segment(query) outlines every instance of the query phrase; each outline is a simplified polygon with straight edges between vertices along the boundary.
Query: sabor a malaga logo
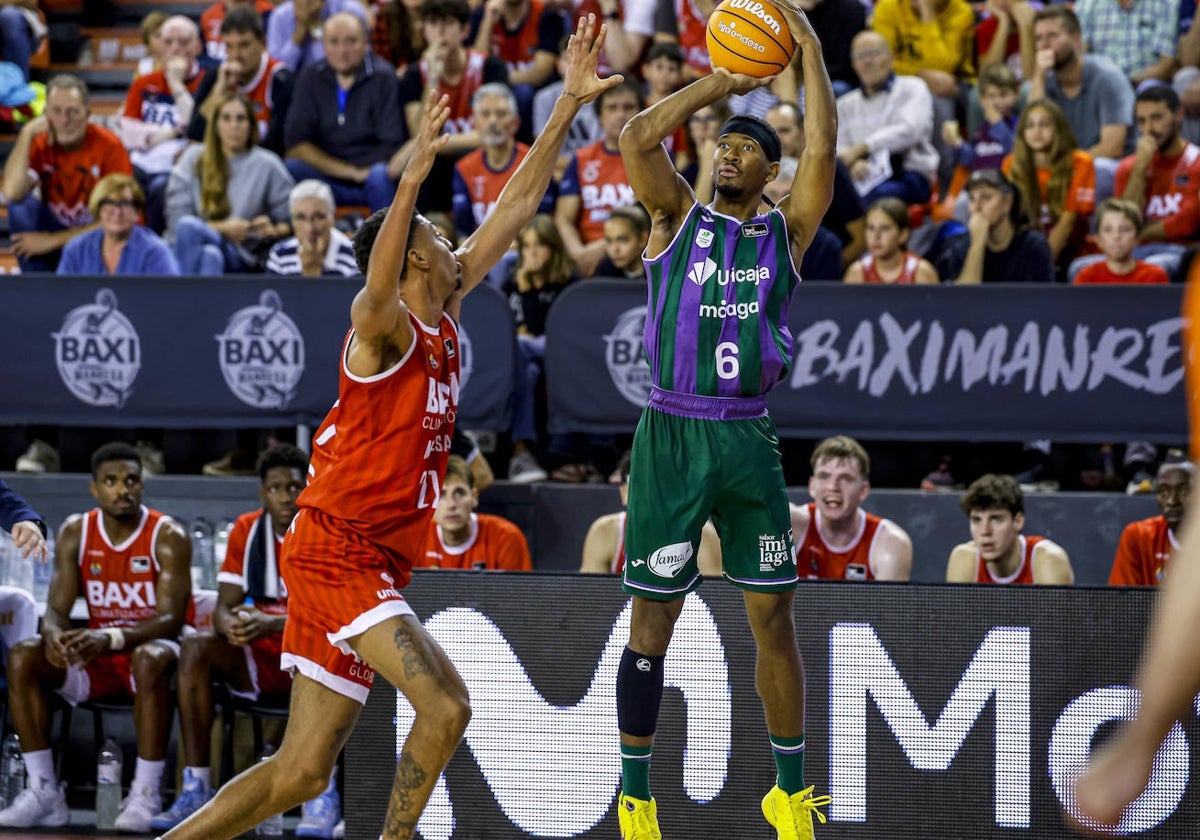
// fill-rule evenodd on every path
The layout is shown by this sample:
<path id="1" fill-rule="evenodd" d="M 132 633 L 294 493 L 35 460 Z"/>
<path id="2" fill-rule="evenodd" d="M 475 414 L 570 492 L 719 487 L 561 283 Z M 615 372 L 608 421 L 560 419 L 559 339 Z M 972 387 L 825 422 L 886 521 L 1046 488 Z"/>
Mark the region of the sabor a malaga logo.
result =
<path id="1" fill-rule="evenodd" d="M 283 312 L 280 295 L 269 288 L 261 293 L 258 304 L 242 308 L 231 315 L 224 332 L 215 336 L 219 350 L 218 360 L 227 386 L 244 403 L 259 409 L 285 409 L 294 398 L 305 367 L 305 352 L 303 336 L 294 321 Z"/>
<path id="2" fill-rule="evenodd" d="M 107 287 L 96 292 L 95 302 L 76 307 L 66 314 L 60 331 L 52 334 L 56 347 L 56 363 L 62 381 L 75 397 L 93 406 L 123 408 L 133 391 L 133 386 L 141 365 L 140 341 L 137 333 L 129 319 L 119 311 L 116 295 Z"/>
<path id="3" fill-rule="evenodd" d="M 645 406 L 649 398 L 651 386 L 651 376 L 643 345 L 643 337 L 647 312 L 646 305 L 625 310 L 618 318 L 611 332 L 603 336 L 606 346 L 605 359 L 608 372 L 617 390 L 630 402 L 639 407 Z"/>

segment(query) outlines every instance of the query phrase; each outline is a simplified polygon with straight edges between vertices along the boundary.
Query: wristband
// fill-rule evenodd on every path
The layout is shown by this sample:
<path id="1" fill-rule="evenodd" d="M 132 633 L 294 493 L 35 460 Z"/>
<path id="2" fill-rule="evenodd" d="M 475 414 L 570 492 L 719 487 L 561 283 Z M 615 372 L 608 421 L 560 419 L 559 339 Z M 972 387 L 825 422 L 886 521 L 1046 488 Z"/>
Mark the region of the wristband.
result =
<path id="1" fill-rule="evenodd" d="M 108 628 L 103 628 L 102 631 L 110 638 L 110 651 L 119 651 L 123 649 L 125 645 L 125 637 L 122 629 L 113 627 Z"/>

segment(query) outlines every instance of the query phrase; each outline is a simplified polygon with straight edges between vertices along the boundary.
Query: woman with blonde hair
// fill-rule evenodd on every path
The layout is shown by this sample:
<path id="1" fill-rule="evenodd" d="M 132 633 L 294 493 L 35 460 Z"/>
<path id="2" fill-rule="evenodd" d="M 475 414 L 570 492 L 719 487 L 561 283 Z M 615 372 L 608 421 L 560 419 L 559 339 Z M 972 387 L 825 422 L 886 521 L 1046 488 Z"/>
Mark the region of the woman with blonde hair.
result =
<path id="1" fill-rule="evenodd" d="M 88 210 L 99 226 L 72 239 L 64 248 L 57 270 L 58 275 L 180 275 L 180 268 L 169 246 L 151 230 L 139 223 L 145 202 L 144 194 L 134 178 L 124 173 L 114 173 L 101 178 L 94 187 L 89 197 Z"/>
<path id="2" fill-rule="evenodd" d="M 1048 238 L 1054 260 L 1060 271 L 1075 257 L 1088 252 L 1087 235 L 1095 202 L 1095 170 L 1091 154 L 1077 147 L 1073 132 L 1063 110 L 1053 101 L 1043 99 L 1029 103 L 1020 115 L 1012 152 L 1003 161 L 1002 170 L 1017 188 L 1025 211 L 1032 224 Z"/>
<path id="3" fill-rule="evenodd" d="M 261 269 L 273 242 L 290 234 L 289 197 L 295 181 L 277 155 L 257 145 L 258 133 L 257 120 L 250 100 L 231 91 L 220 98 L 206 127 L 204 143 L 187 149 L 173 168 L 167 188 L 167 240 L 173 243 L 183 274 L 210 275 Z"/>

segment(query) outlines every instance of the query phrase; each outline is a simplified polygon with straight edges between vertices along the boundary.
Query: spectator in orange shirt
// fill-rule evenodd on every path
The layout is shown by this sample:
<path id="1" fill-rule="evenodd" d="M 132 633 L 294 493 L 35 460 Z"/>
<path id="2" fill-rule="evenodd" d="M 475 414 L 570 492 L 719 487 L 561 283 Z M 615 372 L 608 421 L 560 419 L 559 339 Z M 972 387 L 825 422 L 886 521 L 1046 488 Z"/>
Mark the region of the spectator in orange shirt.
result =
<path id="1" fill-rule="evenodd" d="M 1132 201 L 1143 211 L 1146 221 L 1135 256 L 1160 265 L 1171 275 L 1178 266 L 1179 257 L 1188 245 L 1196 242 L 1200 235 L 1200 147 L 1190 143 L 1181 135 L 1182 113 L 1178 94 L 1169 86 L 1155 85 L 1138 93 L 1135 102 L 1135 119 L 1140 136 L 1134 153 L 1120 161 L 1115 177 L 1114 194 Z"/>
<path id="2" fill-rule="evenodd" d="M 105 128 L 89 123 L 89 92 L 85 83 L 76 76 L 61 73 L 48 82 L 45 113 L 23 126 L 4 166 L 4 190 L 7 200 L 11 238 L 22 272 L 53 272 L 66 243 L 96 225 L 87 205 L 94 187 L 103 176 L 114 173 L 134 174 L 127 153 L 119 138 Z M 40 187 L 40 197 L 33 190 Z"/>
<path id="3" fill-rule="evenodd" d="M 1087 234 L 1095 199 L 1095 170 L 1091 155 L 1077 147 L 1073 133 L 1064 112 L 1055 102 L 1043 99 L 1028 104 L 1019 119 L 1012 152 L 1003 161 L 1002 170 L 1017 187 L 1027 217 L 1047 237 L 1055 264 L 1061 273 L 1072 259 L 1087 248 Z"/>
<path id="4" fill-rule="evenodd" d="M 1084 258 L 1071 265 L 1071 271 L 1076 271 L 1073 282 L 1078 285 L 1132 283 L 1141 284 L 1170 282 L 1166 272 L 1159 266 L 1134 258 L 1134 250 L 1144 225 L 1142 214 L 1136 205 L 1126 199 L 1110 198 L 1101 203 L 1096 212 L 1096 240 L 1103 254 L 1098 258 Z M 1094 260 L 1090 263 L 1084 264 L 1086 260 Z"/>
<path id="5" fill-rule="evenodd" d="M 1180 455 L 1178 460 L 1168 460 L 1159 467 L 1155 483 L 1155 493 L 1160 515 L 1130 523 L 1122 532 L 1109 580 L 1109 586 L 1159 586 L 1174 553 L 1178 548 L 1177 535 L 1183 522 L 1190 490 L 1194 465 Z"/>
<path id="6" fill-rule="evenodd" d="M 470 468 L 460 456 L 451 455 L 448 462 L 440 500 L 428 531 L 424 549 L 414 567 L 434 568 L 521 571 L 532 571 L 532 564 L 525 537 L 516 525 L 499 516 L 474 513 L 479 500 Z"/>

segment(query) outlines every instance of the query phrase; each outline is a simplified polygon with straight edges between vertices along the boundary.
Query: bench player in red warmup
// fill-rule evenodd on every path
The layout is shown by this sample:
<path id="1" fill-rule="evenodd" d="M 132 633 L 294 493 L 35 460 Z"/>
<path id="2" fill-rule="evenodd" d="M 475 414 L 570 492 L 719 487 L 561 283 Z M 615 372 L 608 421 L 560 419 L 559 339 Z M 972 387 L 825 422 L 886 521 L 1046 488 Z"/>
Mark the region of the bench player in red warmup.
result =
<path id="1" fill-rule="evenodd" d="M 460 350 L 457 323 L 462 297 L 482 281 L 535 211 L 548 185 L 562 142 L 577 111 L 623 77 L 597 78 L 596 69 L 606 30 L 591 15 L 581 20 L 566 50 L 564 86 L 547 126 L 499 198 L 497 208 L 455 252 L 429 221 L 414 211 L 418 189 L 447 138 L 439 133 L 448 115 L 447 99 L 426 102 L 412 157 L 389 209 L 370 217 L 355 237 L 356 255 L 367 282 L 354 301 L 339 377 L 339 399 L 315 434 L 309 484 L 298 500 L 299 511 L 284 544 L 281 565 L 290 600 L 281 661 L 294 672 L 289 725 L 279 751 L 223 787 L 214 799 L 165 836 L 173 840 L 230 838 L 319 794 L 360 713 L 376 671 L 406 695 L 417 717 L 401 752 L 382 836 L 388 840 L 409 840 L 441 770 L 457 746 L 471 714 L 467 691 L 449 659 L 425 630 L 401 594 L 440 495 L 458 398 Z"/>

